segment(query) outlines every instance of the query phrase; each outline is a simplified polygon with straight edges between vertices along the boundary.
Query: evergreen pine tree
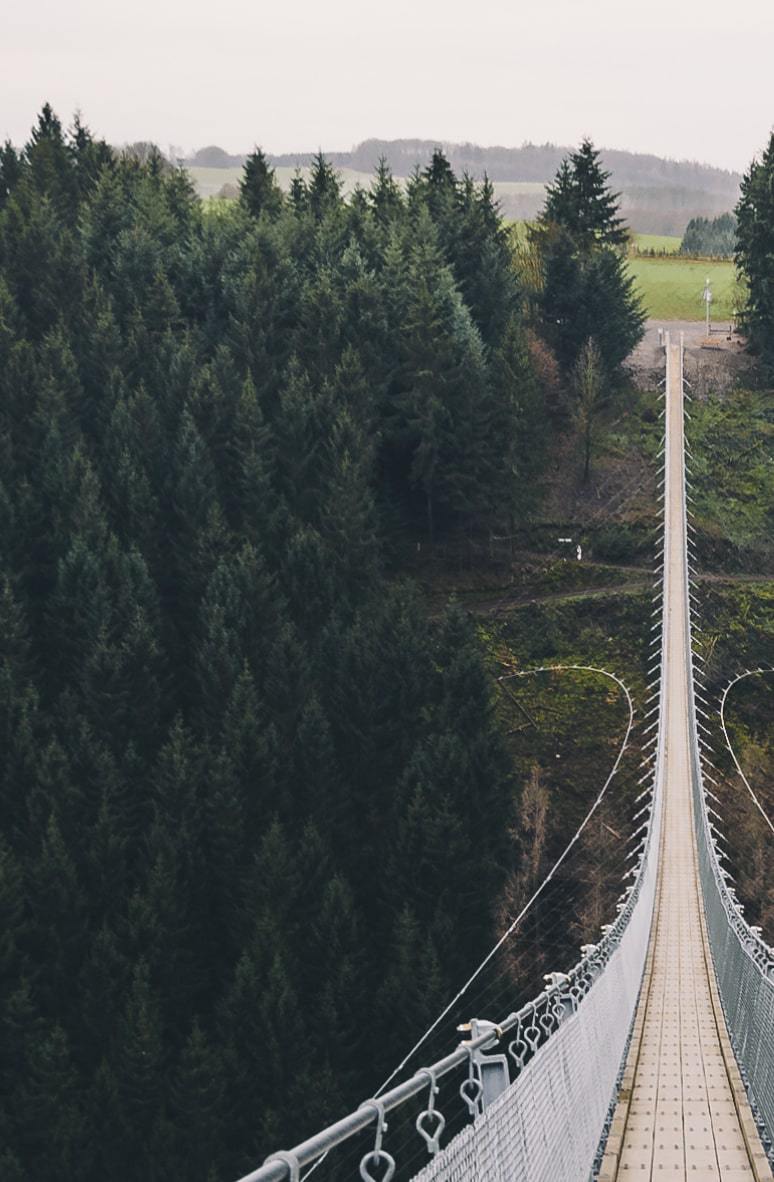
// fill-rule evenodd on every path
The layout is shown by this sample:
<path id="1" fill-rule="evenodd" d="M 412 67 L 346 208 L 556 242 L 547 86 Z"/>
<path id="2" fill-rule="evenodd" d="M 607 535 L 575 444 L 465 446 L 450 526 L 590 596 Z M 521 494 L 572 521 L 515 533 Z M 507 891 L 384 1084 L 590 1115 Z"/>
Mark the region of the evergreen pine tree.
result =
<path id="1" fill-rule="evenodd" d="M 0 925 L 0 1008 L 5 1004 L 8 994 L 18 983 L 25 965 L 24 947 L 28 930 L 24 884 L 20 862 L 4 836 L 0 833 Z"/>
<path id="2" fill-rule="evenodd" d="M 60 216 L 69 221 L 74 220 L 77 208 L 78 189 L 76 176 L 66 143 L 61 122 L 47 102 L 42 108 L 24 151 L 25 178 L 38 195 L 48 197 Z"/>
<path id="3" fill-rule="evenodd" d="M 170 1117 L 175 1130 L 176 1151 L 174 1155 L 174 1168 L 183 1172 L 191 1181 L 208 1182 L 211 1168 L 225 1150 L 221 1142 L 226 1084 L 223 1072 L 224 1062 L 219 1051 L 209 1040 L 196 1020 L 178 1062 L 170 1089 Z"/>
<path id="4" fill-rule="evenodd" d="M 163 1031 L 157 998 L 151 982 L 147 963 L 141 959 L 135 967 L 123 1014 L 117 1031 L 118 1053 L 115 1058 L 117 1092 L 120 1105 L 120 1143 L 124 1175 L 128 1182 L 139 1182 L 144 1179 L 160 1182 L 163 1176 L 163 1125 L 166 1103 Z"/>
<path id="5" fill-rule="evenodd" d="M 307 188 L 309 208 L 316 220 L 320 221 L 327 215 L 334 212 L 339 208 L 341 199 L 341 181 L 334 168 L 321 152 L 317 152 L 313 160 Z"/>
<path id="6" fill-rule="evenodd" d="M 608 185 L 610 174 L 602 167 L 599 154 L 589 139 L 584 139 L 579 148 L 563 161 L 553 183 L 547 187 L 545 205 L 541 215 L 541 223 L 558 225 L 568 232 L 580 250 L 585 251 L 597 244 L 621 248 L 628 240 L 628 233 L 623 220 L 618 215 L 620 195 L 613 193 Z"/>
<path id="7" fill-rule="evenodd" d="M 642 335 L 645 315 L 621 251 L 629 236 L 618 210 L 619 196 L 608 188 L 609 175 L 601 166 L 599 155 L 589 140 L 584 140 L 580 148 L 563 161 L 553 185 L 548 187 L 545 206 L 531 237 L 541 259 L 542 281 L 539 300 L 543 334 L 556 355 L 566 375 L 571 375 L 586 340 L 594 335 L 607 373 L 612 377 Z"/>
<path id="8" fill-rule="evenodd" d="M 78 1044 L 81 1059 L 91 1064 L 93 1069 L 99 1070 L 100 1064 L 110 1052 L 119 1022 L 122 1018 L 127 992 L 131 982 L 132 967 L 119 947 L 119 937 L 106 920 L 94 934 L 88 953 L 83 963 L 79 981 L 81 999 L 79 1009 L 80 1027 Z M 121 896 L 112 901 L 114 906 Z M 114 922 L 119 923 L 116 915 Z"/>
<path id="9" fill-rule="evenodd" d="M 432 938 L 421 926 L 408 904 L 404 903 L 392 924 L 386 974 L 375 999 L 375 1009 L 379 1017 L 379 1024 L 388 1029 L 398 1022 L 416 1038 L 422 1035 L 446 1002 L 446 985 L 440 969 L 440 952 L 435 946 Z M 374 1046 L 374 1058 L 380 1065 L 380 1072 L 392 1070 L 393 1063 L 382 1047 Z"/>
<path id="10" fill-rule="evenodd" d="M 606 248 L 595 248 L 589 256 L 577 253 L 568 235 L 561 233 L 543 240 L 544 285 L 540 301 L 544 335 L 566 374 L 571 375 L 586 340 L 594 335 L 607 373 L 613 376 L 642 336 L 645 314 L 624 258 L 617 251 Z"/>
<path id="11" fill-rule="evenodd" d="M 29 898 L 30 934 L 28 946 L 31 956 L 38 965 L 45 966 L 37 982 L 37 993 L 47 1013 L 59 1013 L 62 1007 L 72 1003 L 79 968 L 86 945 L 86 901 L 74 859 L 64 840 L 61 827 L 53 813 L 48 820 L 38 856 L 30 867 Z"/>
<path id="12" fill-rule="evenodd" d="M 95 140 L 90 130 L 83 121 L 80 112 L 76 111 L 72 126 L 69 131 L 67 147 L 74 163 L 77 188 L 80 201 L 90 196 L 103 170 L 111 168 L 115 162 L 114 152 L 105 141 Z"/>
<path id="13" fill-rule="evenodd" d="M 282 206 L 282 195 L 276 180 L 275 171 L 269 164 L 262 150 L 257 148 L 246 159 L 239 185 L 240 191 L 240 202 L 250 215 L 257 218 L 263 214 L 273 217 L 279 214 Z"/>
<path id="14" fill-rule="evenodd" d="M 84 1118 L 82 1110 L 80 1082 L 66 1033 L 60 1025 L 54 1025 L 30 1042 L 26 1070 L 19 1082 L 20 1092 L 17 1101 L 24 1111 L 26 1134 L 21 1140 L 28 1170 L 44 1176 L 76 1177 L 84 1133 Z"/>
<path id="15" fill-rule="evenodd" d="M 20 158 L 10 141 L 6 141 L 0 148 L 0 211 L 5 206 L 22 174 L 22 166 Z"/>
<path id="16" fill-rule="evenodd" d="M 400 189 L 394 178 L 385 158 L 381 157 L 378 162 L 371 191 L 370 198 L 377 221 L 383 227 L 387 227 L 399 220 L 403 213 L 404 205 Z"/>
<path id="17" fill-rule="evenodd" d="M 760 158 L 753 160 L 741 183 L 741 196 L 737 207 L 736 266 L 744 278 L 747 291 L 741 321 L 753 348 L 762 358 L 768 370 L 774 363 L 774 346 L 771 339 L 771 326 L 774 315 L 774 296 L 772 292 L 772 253 L 774 249 L 774 234 L 772 219 L 774 215 L 774 133 Z"/>
<path id="18" fill-rule="evenodd" d="M 273 490 L 275 452 L 273 434 L 265 419 L 253 380 L 248 376 L 243 385 L 235 412 L 230 440 L 228 473 L 230 492 L 226 500 L 226 509 L 233 514 L 243 534 L 265 553 L 271 554 L 276 541 L 277 511 Z"/>
<path id="19" fill-rule="evenodd" d="M 396 401 L 400 412 L 391 426 L 394 461 L 401 477 L 423 493 L 429 537 L 433 538 L 438 507 L 461 514 L 492 506 L 497 481 L 493 477 L 499 443 L 492 437 L 492 398 L 481 340 L 461 299 L 448 268 L 443 264 L 432 236 L 413 252 L 403 316 L 402 362 L 394 380 L 399 387 Z M 408 460 L 408 471 L 399 471 Z"/>
<path id="20" fill-rule="evenodd" d="M 305 213 L 309 208 L 309 192 L 308 187 L 301 174 L 297 171 L 291 181 L 289 195 L 291 205 L 295 213 L 299 215 Z"/>
<path id="21" fill-rule="evenodd" d="M 444 223 L 450 221 L 453 217 L 458 197 L 458 183 L 448 160 L 440 148 L 436 148 L 433 152 L 430 162 L 421 174 L 428 206 L 435 221 L 440 224 L 442 236 L 444 237 Z"/>

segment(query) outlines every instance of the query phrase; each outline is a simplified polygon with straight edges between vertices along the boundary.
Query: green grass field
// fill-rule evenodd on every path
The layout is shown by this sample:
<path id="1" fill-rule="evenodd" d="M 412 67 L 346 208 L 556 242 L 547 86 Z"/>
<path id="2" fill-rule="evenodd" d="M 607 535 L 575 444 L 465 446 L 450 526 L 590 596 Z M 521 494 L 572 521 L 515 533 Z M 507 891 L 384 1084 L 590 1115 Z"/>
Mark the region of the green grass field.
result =
<path id="1" fill-rule="evenodd" d="M 654 251 L 672 254 L 678 252 L 682 239 L 677 236 L 672 236 L 652 234 L 634 233 L 634 243 L 635 249 L 641 251 Z"/>
<path id="2" fill-rule="evenodd" d="M 679 236 L 674 236 L 638 233 L 634 232 L 632 242 L 632 256 L 636 257 L 637 251 L 655 251 L 670 254 L 677 254 L 682 240 Z M 529 222 L 521 220 L 510 221 L 519 242 L 525 240 Z M 544 188 L 544 186 L 534 186 L 534 188 Z M 530 191 L 527 187 L 525 182 L 525 191 Z"/>
<path id="3" fill-rule="evenodd" d="M 704 306 L 702 295 L 706 278 L 710 278 L 714 297 L 712 307 L 713 319 L 730 319 L 736 303 L 736 284 L 734 266 L 731 261 L 692 260 L 680 258 L 629 258 L 629 268 L 641 293 L 648 317 L 656 319 L 703 320 Z"/>

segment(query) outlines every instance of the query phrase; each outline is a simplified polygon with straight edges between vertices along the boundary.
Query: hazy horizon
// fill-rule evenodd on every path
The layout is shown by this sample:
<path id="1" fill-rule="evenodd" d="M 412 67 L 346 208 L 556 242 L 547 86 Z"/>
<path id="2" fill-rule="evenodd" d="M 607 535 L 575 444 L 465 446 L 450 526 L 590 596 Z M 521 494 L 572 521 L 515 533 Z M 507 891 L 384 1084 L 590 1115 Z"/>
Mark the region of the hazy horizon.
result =
<path id="1" fill-rule="evenodd" d="M 78 108 L 93 131 L 114 143 L 147 139 L 188 152 L 212 143 L 239 154 L 259 143 L 269 152 L 347 151 L 363 140 L 412 138 L 516 147 L 525 142 L 573 144 L 589 134 L 599 146 L 703 163 L 742 172 L 767 141 L 774 115 L 774 88 L 769 63 L 774 7 L 763 0 L 743 0 L 732 12 L 694 0 L 652 0 L 646 11 L 626 12 L 616 0 L 547 0 L 537 8 L 484 0 L 473 11 L 460 0 L 394 0 L 388 12 L 363 0 L 331 0 L 325 7 L 302 0 L 291 8 L 266 11 L 244 0 L 225 0 L 216 8 L 199 0 L 139 0 L 130 10 L 96 0 L 76 0 L 68 7 L 44 0 L 39 5 L 3 12 L 0 27 L 7 60 L 0 84 L 0 136 L 22 144 L 43 102 L 49 100 L 66 123 Z"/>
<path id="2" fill-rule="evenodd" d="M 367 135 L 351 144 L 345 145 L 316 144 L 274 149 L 256 141 L 269 157 L 299 156 L 312 154 L 321 151 L 323 155 L 351 152 L 362 144 L 374 140 L 386 143 L 400 143 L 419 141 L 438 146 L 471 146 L 485 151 L 498 149 L 517 150 L 528 146 L 540 148 L 549 145 L 554 147 L 571 149 L 579 144 L 581 140 L 566 141 L 556 138 L 539 141 L 532 137 L 527 137 L 518 143 L 488 143 L 458 138 L 427 135 L 410 135 L 387 137 L 375 135 Z M 662 152 L 633 148 L 625 144 L 604 144 L 592 138 L 595 146 L 601 153 L 622 151 L 645 156 L 650 155 L 671 163 L 686 164 L 695 164 L 703 167 L 716 168 L 733 173 L 740 173 L 744 170 L 689 156 L 669 156 Z M 182 146 L 182 158 L 189 159 L 198 151 L 210 147 L 221 147 L 231 156 L 246 155 L 253 149 L 253 144 L 246 148 L 227 149 L 219 140 L 211 140 L 206 143 Z M 118 141 L 105 137 L 116 147 L 134 142 L 128 140 Z M 177 145 L 154 142 L 162 149 L 166 150 Z"/>

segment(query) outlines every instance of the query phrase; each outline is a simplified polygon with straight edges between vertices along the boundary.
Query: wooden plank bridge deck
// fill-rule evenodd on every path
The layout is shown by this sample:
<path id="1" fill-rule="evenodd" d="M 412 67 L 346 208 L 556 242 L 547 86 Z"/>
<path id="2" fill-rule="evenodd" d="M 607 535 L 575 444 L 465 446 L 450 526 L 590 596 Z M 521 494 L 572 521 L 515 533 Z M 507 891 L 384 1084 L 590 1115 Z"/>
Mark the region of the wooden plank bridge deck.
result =
<path id="1" fill-rule="evenodd" d="M 657 901 L 647 969 L 619 1103 L 599 1180 L 673 1179 L 677 1182 L 745 1182 L 772 1179 L 732 1050 L 718 996 L 705 927 L 693 823 L 689 754 L 689 678 L 685 659 L 687 586 L 683 467 L 683 410 L 681 346 L 670 345 L 666 407 L 668 441 L 665 504 L 669 520 L 664 567 L 665 684 L 664 811 Z"/>

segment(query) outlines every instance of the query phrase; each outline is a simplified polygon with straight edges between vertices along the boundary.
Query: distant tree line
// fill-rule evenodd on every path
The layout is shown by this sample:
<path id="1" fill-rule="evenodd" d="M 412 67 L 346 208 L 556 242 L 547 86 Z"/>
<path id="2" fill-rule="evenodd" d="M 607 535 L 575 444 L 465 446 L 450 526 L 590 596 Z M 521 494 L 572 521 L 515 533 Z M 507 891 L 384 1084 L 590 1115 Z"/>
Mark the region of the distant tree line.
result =
<path id="1" fill-rule="evenodd" d="M 192 165 L 201 167 L 220 168 L 226 168 L 241 167 L 244 163 L 246 158 L 244 154 L 229 154 L 223 149 L 216 145 L 209 145 L 196 151 L 186 162 Z"/>
<path id="2" fill-rule="evenodd" d="M 601 371 L 611 382 L 641 323 L 619 256 L 622 229 L 593 148 L 584 146 L 557 178 L 534 249 L 538 278 L 528 296 L 489 185 L 458 177 L 439 150 L 402 191 L 383 163 L 371 188 L 344 202 L 335 170 L 321 155 L 285 196 L 261 151 L 247 158 L 238 203 L 205 210 L 184 173 L 154 151 L 115 153 L 77 120 L 69 133 L 45 106 L 25 148 L 0 150 L 0 1174 L 4 1182 L 231 1178 L 360 1101 L 394 1062 L 394 1030 L 410 1043 L 492 942 L 500 893 L 519 862 L 518 795 L 494 712 L 491 682 L 474 628 L 456 605 L 431 625 L 416 590 L 391 574 L 397 536 L 429 542 L 442 531 L 522 520 L 537 500 L 548 424 L 533 332 L 540 331 L 587 410 Z"/>
<path id="3" fill-rule="evenodd" d="M 740 180 L 738 173 L 695 162 L 670 160 L 650 154 L 605 148 L 601 154 L 604 167 L 614 175 L 616 184 L 628 189 L 632 187 L 691 190 L 723 194 L 728 202 L 735 198 Z M 444 143 L 441 148 L 455 171 L 481 179 L 485 175 L 494 181 L 528 181 L 547 182 L 554 176 L 571 149 L 551 143 L 541 144 L 526 143 L 518 147 L 482 146 L 469 143 Z M 379 158 L 386 160 L 395 175 L 407 177 L 418 167 L 422 168 L 438 145 L 436 141 L 419 139 L 382 140 L 367 139 L 348 152 L 329 153 L 328 158 L 336 165 L 370 173 Z M 271 156 L 274 165 L 307 166 L 313 161 L 313 153 L 290 153 Z"/>
<path id="4" fill-rule="evenodd" d="M 737 223 L 735 215 L 729 212 L 712 219 L 702 217 L 692 218 L 687 227 L 680 246 L 680 254 L 707 257 L 731 257 L 735 252 Z"/>
<path id="5" fill-rule="evenodd" d="M 719 216 L 739 197 L 739 174 L 693 162 L 667 160 L 652 155 L 605 149 L 601 160 L 622 192 L 622 210 L 638 232 L 682 235 L 690 218 Z M 517 148 L 493 147 L 451 143 L 443 145 L 443 152 L 457 174 L 482 179 L 485 175 L 493 182 L 532 182 L 534 188 L 516 192 L 501 188 L 497 193 L 504 216 L 517 220 L 533 220 L 543 205 L 543 194 L 538 186 L 550 182 L 570 150 L 553 144 L 537 145 L 525 144 Z M 383 159 L 396 177 L 408 178 L 416 168 L 422 169 L 437 145 L 427 140 L 387 140 L 369 139 L 356 146 L 352 151 L 327 153 L 327 158 L 334 166 L 372 174 L 379 159 Z M 231 155 L 214 145 L 196 151 L 187 163 L 197 166 L 226 167 L 243 164 L 246 157 Z M 274 167 L 309 168 L 314 162 L 314 152 L 296 152 L 269 156 L 269 161 Z"/>

